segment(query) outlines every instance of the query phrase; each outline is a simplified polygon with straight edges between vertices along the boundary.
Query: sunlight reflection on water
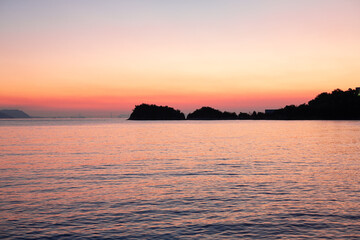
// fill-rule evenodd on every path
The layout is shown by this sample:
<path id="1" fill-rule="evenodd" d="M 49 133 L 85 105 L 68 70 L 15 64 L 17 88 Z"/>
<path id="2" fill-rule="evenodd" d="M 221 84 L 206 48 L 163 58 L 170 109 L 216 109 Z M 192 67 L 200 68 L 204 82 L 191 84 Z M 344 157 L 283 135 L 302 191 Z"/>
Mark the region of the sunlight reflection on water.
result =
<path id="1" fill-rule="evenodd" d="M 35 120 L 0 121 L 0 238 L 67 238 L 71 239 L 82 238 L 155 238 L 159 239 L 196 238 L 222 239 L 229 238 L 360 238 L 360 122 L 354 121 L 159 121 L 135 122 L 118 119 L 67 119 L 61 120 L 43 119 Z"/>

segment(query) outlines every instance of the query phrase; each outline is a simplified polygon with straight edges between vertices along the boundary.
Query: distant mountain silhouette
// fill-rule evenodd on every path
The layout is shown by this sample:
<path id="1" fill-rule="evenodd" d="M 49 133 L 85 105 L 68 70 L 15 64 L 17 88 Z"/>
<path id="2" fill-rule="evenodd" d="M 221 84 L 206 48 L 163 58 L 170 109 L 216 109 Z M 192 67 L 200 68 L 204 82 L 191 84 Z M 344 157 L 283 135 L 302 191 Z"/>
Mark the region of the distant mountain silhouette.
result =
<path id="1" fill-rule="evenodd" d="M 0 111 L 0 118 L 14 118 L 10 116 Z"/>
<path id="2" fill-rule="evenodd" d="M 0 110 L 0 118 L 30 118 L 30 116 L 24 112 L 20 110 L 13 110 L 3 109 L 5 110 Z"/>
<path id="3" fill-rule="evenodd" d="M 142 105 L 136 105 L 135 108 L 129 118 L 129 120 L 185 120 L 185 116 L 184 113 L 183 113 L 178 110 L 174 110 L 176 109 L 166 106 L 161 106 L 145 104 L 140 104 Z"/>
<path id="4" fill-rule="evenodd" d="M 200 109 L 195 110 L 193 113 L 188 114 L 187 119 L 190 120 L 227 120 L 236 119 L 238 118 L 236 114 L 237 113 L 223 112 L 222 112 L 216 109 L 209 107 L 203 107 Z"/>

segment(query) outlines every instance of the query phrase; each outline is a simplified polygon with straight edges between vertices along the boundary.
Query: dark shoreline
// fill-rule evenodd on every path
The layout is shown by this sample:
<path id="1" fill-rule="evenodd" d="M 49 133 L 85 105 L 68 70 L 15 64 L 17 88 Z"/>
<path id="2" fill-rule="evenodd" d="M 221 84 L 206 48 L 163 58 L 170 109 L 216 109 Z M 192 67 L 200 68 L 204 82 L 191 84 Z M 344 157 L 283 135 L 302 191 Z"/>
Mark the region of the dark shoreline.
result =
<path id="1" fill-rule="evenodd" d="M 197 109 L 193 112 L 188 114 L 186 118 L 184 113 L 179 110 L 166 106 L 161 106 L 145 104 L 137 105 L 128 120 L 360 120 L 360 88 L 350 89 L 346 91 L 336 89 L 330 93 L 323 92 L 307 103 L 298 106 L 292 105 L 288 105 L 283 108 L 277 109 L 268 109 L 263 112 L 259 112 L 245 113 L 241 112 L 237 115 L 235 112 L 221 111 L 207 106 Z"/>

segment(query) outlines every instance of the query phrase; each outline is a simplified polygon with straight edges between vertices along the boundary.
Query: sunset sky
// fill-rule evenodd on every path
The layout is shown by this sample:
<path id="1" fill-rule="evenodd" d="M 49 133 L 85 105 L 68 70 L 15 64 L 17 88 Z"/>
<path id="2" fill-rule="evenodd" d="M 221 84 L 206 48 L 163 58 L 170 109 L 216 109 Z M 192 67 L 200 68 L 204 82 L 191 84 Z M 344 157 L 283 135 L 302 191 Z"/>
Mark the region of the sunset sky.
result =
<path id="1" fill-rule="evenodd" d="M 360 87 L 360 0 L 305 0 L 299 1 L 271 0 L 142 0 L 117 1 L 67 0 L 58 1 L 38 0 L 31 1 L 1 0 L 0 8 L 0 108 L 17 108 L 36 116 L 105 116 L 131 113 L 133 106 L 144 102 L 175 107 L 187 113 L 205 105 L 228 111 L 244 112 L 282 107 L 288 104 L 299 104 L 307 102 L 319 93 L 337 88 L 344 89 Z"/>

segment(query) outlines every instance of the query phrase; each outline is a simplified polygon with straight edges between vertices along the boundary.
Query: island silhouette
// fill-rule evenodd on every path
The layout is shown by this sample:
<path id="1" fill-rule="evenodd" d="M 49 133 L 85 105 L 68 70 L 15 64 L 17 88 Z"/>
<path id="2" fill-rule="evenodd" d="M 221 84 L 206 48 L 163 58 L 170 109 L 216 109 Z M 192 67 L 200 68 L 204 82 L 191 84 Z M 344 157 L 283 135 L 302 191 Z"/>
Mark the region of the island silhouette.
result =
<path id="1" fill-rule="evenodd" d="M 360 88 L 353 89 L 349 88 L 346 92 L 339 89 L 335 89 L 330 93 L 324 92 L 318 95 L 307 103 L 302 104 L 298 106 L 292 105 L 288 105 L 283 108 L 277 109 L 269 109 L 264 112 L 258 112 L 246 113 L 240 112 L 238 115 L 235 113 L 225 111 L 225 112 L 206 106 L 189 113 L 186 119 L 189 120 L 233 120 L 237 119 L 242 120 L 360 120 Z M 185 115 L 179 110 L 166 106 L 159 106 L 146 104 L 142 104 L 136 106 L 128 120 L 185 120 Z"/>
<path id="2" fill-rule="evenodd" d="M 30 116 L 26 113 L 20 110 L 14 109 L 2 109 L 4 110 L 0 110 L 0 118 L 30 118 Z"/>
<path id="3" fill-rule="evenodd" d="M 138 105 L 136 105 L 132 113 L 129 118 L 129 120 L 185 120 L 185 116 L 184 113 L 180 112 L 180 110 L 175 110 L 174 108 L 166 106 L 159 106 L 152 104 L 151 105 L 142 103 L 144 104 Z"/>
<path id="4" fill-rule="evenodd" d="M 224 112 L 220 112 L 222 111 L 209 107 L 203 107 L 201 108 L 196 110 L 192 113 L 188 114 L 187 119 L 190 120 L 227 120 L 238 119 L 238 117 L 236 113 Z"/>

